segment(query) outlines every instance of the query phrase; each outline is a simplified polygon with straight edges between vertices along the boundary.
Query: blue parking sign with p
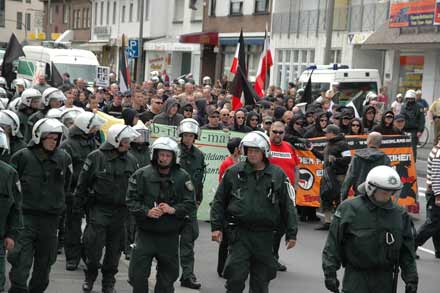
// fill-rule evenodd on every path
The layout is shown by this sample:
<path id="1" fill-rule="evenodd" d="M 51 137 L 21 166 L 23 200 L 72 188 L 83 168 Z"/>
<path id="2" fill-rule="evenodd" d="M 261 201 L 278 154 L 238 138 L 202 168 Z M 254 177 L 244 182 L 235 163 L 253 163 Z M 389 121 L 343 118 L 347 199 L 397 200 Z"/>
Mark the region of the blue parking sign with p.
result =
<path id="1" fill-rule="evenodd" d="M 129 40 L 128 49 L 129 53 L 129 57 L 132 58 L 138 58 L 139 56 L 139 40 L 135 39 L 131 40 Z"/>

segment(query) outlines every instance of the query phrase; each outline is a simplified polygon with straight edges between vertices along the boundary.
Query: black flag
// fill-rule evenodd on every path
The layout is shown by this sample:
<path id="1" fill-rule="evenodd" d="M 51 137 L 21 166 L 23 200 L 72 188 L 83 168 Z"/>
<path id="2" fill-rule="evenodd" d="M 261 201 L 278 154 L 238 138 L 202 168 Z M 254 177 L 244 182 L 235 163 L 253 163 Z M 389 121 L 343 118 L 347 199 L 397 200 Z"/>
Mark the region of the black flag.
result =
<path id="1" fill-rule="evenodd" d="M 24 52 L 21 45 L 16 37 L 14 33 L 12 33 L 4 56 L 2 65 L 1 69 L 2 75 L 6 80 L 8 84 L 9 85 L 16 77 L 15 71 L 14 73 L 13 71 L 13 65 L 12 63 L 21 56 L 25 56 Z"/>
<path id="2" fill-rule="evenodd" d="M 63 78 L 62 76 L 58 70 L 55 64 L 52 61 L 51 65 L 52 71 L 51 69 L 51 74 L 50 83 L 52 86 L 57 88 L 62 86 L 63 84 Z"/>
<path id="3" fill-rule="evenodd" d="M 312 76 L 314 69 L 312 69 L 312 70 L 309 77 L 307 84 L 304 90 L 304 94 L 302 98 L 302 102 L 307 104 L 308 105 L 312 104 L 313 100 L 312 93 Z"/>

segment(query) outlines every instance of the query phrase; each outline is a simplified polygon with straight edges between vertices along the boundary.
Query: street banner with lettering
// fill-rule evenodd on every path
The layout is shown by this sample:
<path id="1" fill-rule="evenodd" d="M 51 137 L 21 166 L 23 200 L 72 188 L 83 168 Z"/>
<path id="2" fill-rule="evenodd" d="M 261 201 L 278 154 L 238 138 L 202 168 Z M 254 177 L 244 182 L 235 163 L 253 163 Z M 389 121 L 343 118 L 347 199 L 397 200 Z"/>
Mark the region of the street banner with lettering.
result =
<path id="1" fill-rule="evenodd" d="M 394 28 L 405 27 L 428 26 L 432 26 L 434 23 L 435 14 L 436 0 L 421 0 L 417 1 L 410 1 L 400 2 L 391 3 L 390 8 L 389 23 L 389 27 Z"/>
<path id="2" fill-rule="evenodd" d="M 392 165 L 399 174 L 404 185 L 398 203 L 403 206 L 407 206 L 417 213 L 417 195 L 418 189 L 415 163 L 411 146 L 411 138 L 408 136 L 384 136 L 382 143 L 381 150 L 389 156 Z M 317 158 L 311 151 L 305 150 L 303 145 L 299 144 L 294 146 L 297 150 L 297 154 L 301 162 L 299 167 L 300 173 L 300 179 L 296 193 L 296 203 L 300 206 L 320 207 L 319 197 L 320 181 L 322 177 L 323 169 L 323 162 Z M 345 137 L 346 138 L 353 156 L 355 153 L 356 149 L 366 148 L 366 143 L 367 135 Z M 323 138 L 309 139 L 317 150 L 323 150 L 327 143 L 324 137 Z M 350 195 L 353 195 L 353 190 Z"/>

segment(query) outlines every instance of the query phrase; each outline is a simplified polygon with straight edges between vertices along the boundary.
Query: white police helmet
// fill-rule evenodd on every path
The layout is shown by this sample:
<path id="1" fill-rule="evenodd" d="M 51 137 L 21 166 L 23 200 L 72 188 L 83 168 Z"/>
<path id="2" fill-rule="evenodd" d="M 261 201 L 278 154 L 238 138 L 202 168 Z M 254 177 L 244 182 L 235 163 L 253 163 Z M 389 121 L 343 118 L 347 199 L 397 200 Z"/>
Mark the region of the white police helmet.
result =
<path id="1" fill-rule="evenodd" d="M 379 189 L 394 192 L 396 192 L 402 189 L 403 185 L 400 178 L 399 174 L 391 167 L 387 166 L 377 166 L 370 171 L 367 176 L 364 187 L 366 192 L 368 196 L 373 196 L 375 192 Z"/>
<path id="2" fill-rule="evenodd" d="M 416 99 L 416 92 L 414 90 L 410 89 L 406 91 L 404 98 L 407 99 Z"/>
<path id="3" fill-rule="evenodd" d="M 18 97 L 16 98 L 10 102 L 8 106 L 8 110 L 13 110 L 11 111 L 17 112 L 19 111 L 19 107 L 21 104 L 21 97 Z"/>
<path id="4" fill-rule="evenodd" d="M 6 98 L 0 98 L 0 110 L 3 110 L 7 109 L 8 104 L 9 100 Z"/>
<path id="5" fill-rule="evenodd" d="M 8 96 L 7 98 L 7 93 L 5 89 L 1 87 L 0 88 L 0 98 L 2 99 L 6 98 L 7 100 Z"/>
<path id="6" fill-rule="evenodd" d="M 194 134 L 196 139 L 199 137 L 200 137 L 200 133 L 201 131 L 199 125 L 199 124 L 195 119 L 189 118 L 185 118 L 187 119 L 183 119 L 180 123 L 177 132 L 180 137 L 184 134 L 182 133 L 190 133 Z"/>
<path id="7" fill-rule="evenodd" d="M 0 77 L 0 86 L 6 87 L 7 83 L 6 79 L 4 77 Z"/>
<path id="8" fill-rule="evenodd" d="M 24 79 L 20 78 L 13 80 L 11 84 L 11 88 L 16 88 L 18 86 L 24 86 L 22 87 L 26 88 L 26 83 Z"/>
<path id="9" fill-rule="evenodd" d="M 133 129 L 137 131 L 140 135 L 140 136 L 133 141 L 133 142 L 141 144 L 148 144 L 150 139 L 150 133 L 148 128 L 142 123 L 139 123 L 134 126 L 133 125 Z"/>
<path id="10" fill-rule="evenodd" d="M 62 91 L 58 89 L 53 87 L 50 87 L 43 91 L 42 97 L 44 106 L 49 106 L 50 100 L 52 99 L 56 99 L 60 101 L 60 102 L 64 102 L 66 99 L 66 98 Z"/>
<path id="11" fill-rule="evenodd" d="M 33 99 L 37 99 L 41 100 L 42 96 L 40 92 L 36 89 L 31 88 L 29 89 L 24 90 L 21 96 L 21 104 L 23 104 L 27 106 L 28 107 L 30 107 Z"/>
<path id="12" fill-rule="evenodd" d="M 0 126 L 4 128 L 6 127 L 4 126 L 11 128 L 11 132 L 12 136 L 16 136 L 19 133 L 20 129 L 20 122 L 19 118 L 17 114 L 10 110 L 1 110 L 0 113 Z"/>
<path id="13" fill-rule="evenodd" d="M 137 138 L 140 134 L 130 126 L 121 124 L 115 124 L 109 128 L 107 135 L 107 142 L 109 143 L 116 148 L 119 148 L 120 144 L 120 143 L 123 139 L 127 139 L 131 142 Z"/>
<path id="14" fill-rule="evenodd" d="M 7 135 L 4 130 L 0 127 L 0 154 L 4 153 L 5 152 L 9 152 L 9 140 Z"/>
<path id="15" fill-rule="evenodd" d="M 157 71 L 151 71 L 150 76 L 153 77 L 158 77 L 159 76 L 159 72 Z"/>
<path id="16" fill-rule="evenodd" d="M 61 120 L 61 116 L 63 112 L 63 110 L 61 110 L 58 108 L 52 108 L 51 110 L 50 108 L 45 117 L 48 118 L 54 118 L 60 120 Z"/>
<path id="17" fill-rule="evenodd" d="M 211 78 L 208 76 L 204 76 L 202 80 L 204 85 L 209 84 L 211 84 Z"/>
<path id="18" fill-rule="evenodd" d="M 150 79 L 155 83 L 158 83 L 160 80 L 158 76 L 154 76 Z"/>
<path id="19" fill-rule="evenodd" d="M 66 134 L 66 128 L 59 120 L 52 118 L 45 118 L 38 120 L 34 125 L 32 131 L 32 137 L 31 141 L 35 144 L 40 144 L 41 140 L 44 139 L 44 136 L 51 133 L 55 133 L 60 135 L 60 138 L 58 142 L 59 144 L 63 134 Z"/>
<path id="20" fill-rule="evenodd" d="M 252 148 L 258 148 L 262 150 L 266 158 L 270 158 L 270 140 L 268 136 L 264 133 L 260 131 L 252 131 L 244 136 L 242 139 L 239 147 L 242 153 L 242 154 L 246 154 L 245 148 L 251 147 Z"/>
<path id="21" fill-rule="evenodd" d="M 99 116 L 95 113 L 89 112 L 85 112 L 78 114 L 75 119 L 74 124 L 86 134 L 89 134 L 90 132 L 93 128 L 100 129 L 107 121 Z"/>
<path id="22" fill-rule="evenodd" d="M 180 150 L 178 145 L 176 141 L 171 138 L 167 137 L 160 137 L 155 140 L 151 146 L 152 162 L 153 165 L 157 164 L 157 158 L 158 154 L 157 154 L 159 150 L 163 150 L 170 151 L 174 153 L 175 162 L 178 163 L 180 154 Z"/>
<path id="23" fill-rule="evenodd" d="M 77 116 L 82 113 L 85 112 L 82 108 L 76 107 L 72 108 L 69 108 L 64 110 L 61 115 L 60 119 L 63 124 L 68 127 L 70 127 L 74 122 Z"/>

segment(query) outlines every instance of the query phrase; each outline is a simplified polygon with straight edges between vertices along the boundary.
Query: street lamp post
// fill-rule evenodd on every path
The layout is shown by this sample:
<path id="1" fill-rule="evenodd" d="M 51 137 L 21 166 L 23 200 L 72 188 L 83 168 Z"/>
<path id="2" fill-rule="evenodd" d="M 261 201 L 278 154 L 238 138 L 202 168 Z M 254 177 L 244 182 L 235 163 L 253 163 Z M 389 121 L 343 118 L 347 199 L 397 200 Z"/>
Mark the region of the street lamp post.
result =
<path id="1" fill-rule="evenodd" d="M 139 41 L 137 67 L 136 81 L 139 85 L 143 80 L 143 33 L 144 13 L 144 1 L 146 0 L 140 0 L 140 7 L 139 32 Z"/>

